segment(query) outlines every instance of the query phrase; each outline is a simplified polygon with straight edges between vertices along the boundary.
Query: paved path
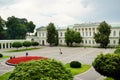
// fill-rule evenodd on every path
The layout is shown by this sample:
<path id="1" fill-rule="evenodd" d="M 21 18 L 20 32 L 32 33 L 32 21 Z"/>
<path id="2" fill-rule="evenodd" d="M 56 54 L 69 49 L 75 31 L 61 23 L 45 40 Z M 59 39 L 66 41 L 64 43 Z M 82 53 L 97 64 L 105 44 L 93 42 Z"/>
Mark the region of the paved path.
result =
<path id="1" fill-rule="evenodd" d="M 113 49 L 102 49 L 98 48 L 100 49 L 96 48 L 80 48 L 74 47 L 76 48 L 61 47 L 45 47 L 43 48 L 38 50 L 28 51 L 28 54 L 31 55 L 37 55 L 46 57 L 56 59 L 63 62 L 64 64 L 70 62 L 74 60 L 80 61 L 83 64 L 88 64 L 92 65 L 91 64 L 96 56 L 101 53 L 105 53 L 103 54 L 110 53 L 111 53 L 115 50 Z M 102 78 L 101 75 L 96 72 L 92 67 L 90 70 L 82 74 L 78 75 L 75 76 L 74 80 L 103 80 L 103 76 Z M 7 60 L 0 60 L 0 75 L 4 73 L 13 69 L 15 68 L 13 66 L 9 66 L 5 64 L 5 61 Z M 26 52 L 21 52 L 11 53 L 7 53 L 3 51 L 5 50 L 2 50 L 2 51 L 4 55 L 15 56 L 24 56 Z M 59 48 L 61 48 L 61 49 L 63 53 L 62 55 L 60 54 L 59 53 Z"/>

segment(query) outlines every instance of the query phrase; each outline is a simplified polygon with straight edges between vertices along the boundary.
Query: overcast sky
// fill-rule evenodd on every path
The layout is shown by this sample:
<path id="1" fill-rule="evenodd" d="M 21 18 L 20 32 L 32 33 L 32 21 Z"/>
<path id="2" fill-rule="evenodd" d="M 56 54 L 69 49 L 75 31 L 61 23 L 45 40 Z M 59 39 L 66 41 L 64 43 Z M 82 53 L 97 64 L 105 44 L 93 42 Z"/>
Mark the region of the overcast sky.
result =
<path id="1" fill-rule="evenodd" d="M 72 25 L 78 23 L 98 22 L 104 21 L 104 20 L 109 23 L 120 23 L 120 0 L 0 0 L 0 16 L 4 19 L 5 19 L 6 21 L 7 17 L 14 16 L 21 18 L 27 18 L 28 21 L 33 21 L 36 25 L 37 27 L 44 26 L 48 25 L 48 23 L 53 22 L 55 25 L 62 26 Z"/>

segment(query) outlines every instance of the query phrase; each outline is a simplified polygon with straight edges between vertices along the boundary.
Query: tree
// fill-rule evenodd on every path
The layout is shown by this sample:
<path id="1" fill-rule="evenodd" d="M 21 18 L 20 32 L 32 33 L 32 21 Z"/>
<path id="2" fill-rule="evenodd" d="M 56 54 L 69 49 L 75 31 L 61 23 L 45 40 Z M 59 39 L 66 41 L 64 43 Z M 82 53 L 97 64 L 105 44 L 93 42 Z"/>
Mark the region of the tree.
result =
<path id="1" fill-rule="evenodd" d="M 55 45 L 58 39 L 57 40 L 58 36 L 57 38 L 58 34 L 57 31 L 53 23 L 49 23 L 49 25 L 47 27 L 47 42 L 51 45 L 49 46 Z"/>
<path id="2" fill-rule="evenodd" d="M 44 59 L 42 60 L 32 61 L 24 63 L 21 63 L 16 66 L 14 70 L 9 77 L 9 79 L 7 80 L 73 80 L 73 77 L 70 71 L 68 69 L 67 70 L 63 64 L 57 61 L 49 59 L 45 60 Z"/>
<path id="3" fill-rule="evenodd" d="M 6 21 L 2 19 L 0 15 L 0 39 L 4 39 L 4 35 L 5 37 L 4 32 L 5 22 Z"/>
<path id="4" fill-rule="evenodd" d="M 40 44 L 37 42 L 32 42 L 32 46 L 38 46 Z"/>
<path id="5" fill-rule="evenodd" d="M 9 16 L 6 23 L 8 38 L 11 39 L 25 39 L 27 31 L 28 33 L 33 32 L 34 32 L 35 25 L 34 25 L 32 21 L 28 22 L 27 19 L 23 18 L 18 18 L 14 16 L 10 17 Z"/>
<path id="6" fill-rule="evenodd" d="M 94 33 L 94 38 L 96 42 L 96 43 L 100 43 L 100 47 L 105 48 L 106 48 L 110 41 L 109 42 L 109 38 L 111 31 L 111 26 L 109 25 L 104 21 L 102 22 L 101 22 L 97 29 L 99 31 L 96 33 Z"/>
<path id="7" fill-rule="evenodd" d="M 118 43 L 120 46 L 120 31 L 119 34 L 119 38 Z"/>
<path id="8" fill-rule="evenodd" d="M 32 21 L 31 21 L 27 23 L 27 32 L 29 33 L 33 33 L 35 28 L 35 26 Z"/>
<path id="9" fill-rule="evenodd" d="M 13 42 L 12 45 L 12 47 L 17 48 L 17 49 L 21 47 L 22 47 L 22 43 L 20 42 Z"/>
<path id="10" fill-rule="evenodd" d="M 74 35 L 74 42 L 77 43 L 81 43 L 82 42 L 82 38 L 80 34 L 80 32 L 75 32 Z"/>
<path id="11" fill-rule="evenodd" d="M 15 18 L 17 17 L 11 16 L 13 17 L 8 17 L 8 21 L 6 22 L 7 32 L 9 39 L 24 39 L 26 35 L 27 32 L 25 23 L 24 21 L 24 24 L 22 20 L 24 19 Z"/>
<path id="12" fill-rule="evenodd" d="M 68 47 L 69 46 L 74 46 L 72 45 L 74 41 L 74 36 L 73 38 L 74 34 L 74 31 L 69 29 L 68 27 L 67 30 L 65 33 L 65 41 Z"/>
<path id="13" fill-rule="evenodd" d="M 116 80 L 120 80 L 120 75 L 119 77 L 120 73 L 120 55 L 118 54 L 104 54 L 106 55 L 101 54 L 97 56 L 92 64 L 96 71 L 100 73 L 100 74 L 105 76 L 114 78 Z"/>
<path id="14" fill-rule="evenodd" d="M 78 44 L 82 42 L 82 38 L 79 32 L 74 31 L 69 29 L 68 27 L 67 30 L 65 33 L 65 41 L 68 47 L 69 46 L 73 46 L 73 44 L 74 42 Z"/>
<path id="15" fill-rule="evenodd" d="M 25 46 L 27 50 L 27 47 L 30 47 L 31 46 L 31 42 L 29 41 L 24 41 L 23 44 L 24 48 Z"/>
<path id="16" fill-rule="evenodd" d="M 55 42 L 55 46 L 57 46 L 59 44 L 58 35 L 58 31 L 56 30 Z"/>

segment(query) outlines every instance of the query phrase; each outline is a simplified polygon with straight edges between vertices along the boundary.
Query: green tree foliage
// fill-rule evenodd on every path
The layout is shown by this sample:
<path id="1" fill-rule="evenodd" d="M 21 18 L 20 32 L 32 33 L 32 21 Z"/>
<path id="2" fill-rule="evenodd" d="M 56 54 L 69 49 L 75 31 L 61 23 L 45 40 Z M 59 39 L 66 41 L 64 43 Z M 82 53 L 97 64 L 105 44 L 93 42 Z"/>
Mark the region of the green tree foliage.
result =
<path id="1" fill-rule="evenodd" d="M 58 36 L 58 33 L 53 23 L 49 23 L 49 25 L 47 27 L 47 41 L 50 45 L 51 46 L 52 46 L 58 43 L 58 38 L 57 40 Z"/>
<path id="2" fill-rule="evenodd" d="M 65 68 L 62 63 L 58 62 L 57 61 L 48 59 L 49 60 L 43 60 L 31 61 L 26 63 L 22 63 L 17 65 L 14 70 L 10 76 L 8 80 L 73 80 L 73 77 L 70 71 Z"/>
<path id="3" fill-rule="evenodd" d="M 5 20 L 2 19 L 0 15 L 0 39 L 4 39 L 5 36 L 4 31 L 5 24 Z"/>
<path id="4" fill-rule="evenodd" d="M 7 30 L 7 32 L 9 39 L 24 39 L 26 35 L 27 31 L 26 29 L 25 22 L 21 20 L 24 20 L 22 19 L 17 18 L 13 16 L 12 17 L 8 17 L 8 20 L 6 24 Z"/>
<path id="5" fill-rule="evenodd" d="M 59 43 L 58 33 L 57 29 L 56 32 L 55 41 L 55 45 L 56 47 Z"/>
<path id="6" fill-rule="evenodd" d="M 120 73 L 120 55 L 116 54 L 104 54 L 106 55 L 101 54 L 97 56 L 92 64 L 96 71 L 100 73 L 102 75 L 113 78 L 116 80 L 120 80 L 120 75 L 119 77 Z"/>
<path id="7" fill-rule="evenodd" d="M 27 32 L 29 33 L 33 33 L 35 28 L 35 23 L 34 25 L 32 21 L 31 21 L 27 23 Z"/>
<path id="8" fill-rule="evenodd" d="M 102 22 L 101 22 L 97 29 L 99 31 L 96 33 L 94 33 L 94 38 L 96 42 L 96 43 L 100 43 L 100 45 L 102 48 L 106 48 L 110 41 L 109 42 L 109 38 L 111 31 L 111 26 L 109 25 L 104 21 Z"/>
<path id="9" fill-rule="evenodd" d="M 69 29 L 68 27 L 67 30 L 65 33 L 65 41 L 67 45 L 68 46 L 72 46 L 72 45 L 74 41 L 74 36 L 73 38 L 74 34 L 74 31 Z"/>
<path id="10" fill-rule="evenodd" d="M 74 42 L 77 43 L 81 43 L 82 42 L 82 38 L 80 34 L 80 32 L 75 32 L 74 35 Z"/>
<path id="11" fill-rule="evenodd" d="M 23 44 L 24 48 L 25 46 L 26 48 L 31 46 L 31 42 L 29 41 L 24 41 Z"/>
<path id="12" fill-rule="evenodd" d="M 17 49 L 21 47 L 22 47 L 22 43 L 20 42 L 13 42 L 12 45 L 12 47 L 17 48 Z"/>
<path id="13" fill-rule="evenodd" d="M 69 46 L 73 46 L 73 42 L 78 43 L 82 42 L 82 38 L 79 32 L 74 32 L 76 31 L 70 30 L 68 27 L 67 30 L 65 33 L 65 41 L 68 47 Z"/>
<path id="14" fill-rule="evenodd" d="M 14 16 L 10 17 L 9 16 L 6 23 L 8 38 L 11 39 L 25 39 L 27 31 L 29 33 L 34 31 L 35 26 L 32 21 L 28 22 L 27 19 L 23 18 L 18 18 Z"/>
<path id="15" fill-rule="evenodd" d="M 31 42 L 32 46 L 38 46 L 40 44 L 37 42 L 32 42 L 32 44 Z"/>

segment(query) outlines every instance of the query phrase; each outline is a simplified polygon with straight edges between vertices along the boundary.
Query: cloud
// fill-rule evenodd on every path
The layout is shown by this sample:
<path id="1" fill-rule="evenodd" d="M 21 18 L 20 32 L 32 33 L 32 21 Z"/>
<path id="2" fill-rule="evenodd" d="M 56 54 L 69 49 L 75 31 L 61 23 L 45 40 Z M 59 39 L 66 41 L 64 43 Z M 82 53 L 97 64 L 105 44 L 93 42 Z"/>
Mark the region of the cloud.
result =
<path id="1" fill-rule="evenodd" d="M 0 0 L 0 16 L 6 19 L 7 17 L 14 16 L 22 18 L 28 18 L 26 19 L 31 20 L 38 26 L 36 27 L 44 26 L 48 25 L 49 22 L 53 22 L 56 24 L 54 25 L 65 26 L 77 23 L 86 22 L 95 22 L 99 21 L 106 20 L 110 22 L 116 21 L 120 21 L 120 16 L 119 18 L 120 11 L 119 6 L 120 8 L 119 3 L 120 1 L 118 0 L 115 1 L 111 0 L 76 0 L 11 0 Z"/>

